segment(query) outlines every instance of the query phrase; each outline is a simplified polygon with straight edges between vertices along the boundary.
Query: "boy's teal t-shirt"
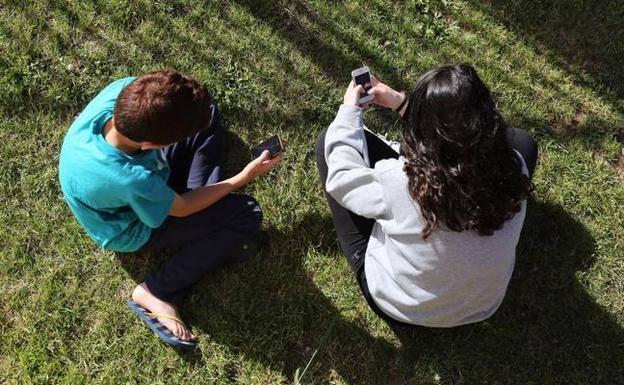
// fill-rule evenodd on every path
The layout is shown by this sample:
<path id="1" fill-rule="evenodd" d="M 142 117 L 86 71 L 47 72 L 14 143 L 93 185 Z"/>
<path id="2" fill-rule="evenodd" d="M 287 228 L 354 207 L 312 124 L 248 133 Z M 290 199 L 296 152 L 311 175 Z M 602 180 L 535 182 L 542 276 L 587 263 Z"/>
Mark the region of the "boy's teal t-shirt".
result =
<path id="1" fill-rule="evenodd" d="M 144 151 L 137 155 L 129 156 L 107 142 L 102 134 L 105 123 L 112 117 L 116 101 L 123 88 L 133 81 L 134 76 L 115 81 L 102 90 L 84 109 L 70 127 L 65 137 L 60 156 L 59 169 L 60 184 L 65 198 L 71 210 L 92 239 L 103 248 L 124 252 L 136 251 L 149 240 L 152 229 L 160 226 L 166 219 L 173 203 L 175 192 L 166 184 L 169 174 L 169 167 L 160 150 Z"/>

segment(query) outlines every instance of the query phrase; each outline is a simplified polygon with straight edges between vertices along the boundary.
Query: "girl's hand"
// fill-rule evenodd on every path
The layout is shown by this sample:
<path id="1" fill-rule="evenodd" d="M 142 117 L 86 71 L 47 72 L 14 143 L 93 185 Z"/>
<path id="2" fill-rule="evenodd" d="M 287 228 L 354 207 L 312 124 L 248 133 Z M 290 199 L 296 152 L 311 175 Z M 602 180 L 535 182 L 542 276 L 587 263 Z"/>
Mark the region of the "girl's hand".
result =
<path id="1" fill-rule="evenodd" d="M 374 96 L 372 103 L 388 108 L 395 110 L 402 103 L 406 96 L 403 92 L 396 91 L 390 87 L 373 77 L 372 78 L 372 83 L 373 87 L 369 90 L 369 94 L 373 94 Z"/>
<path id="2" fill-rule="evenodd" d="M 360 85 L 355 85 L 353 81 L 351 81 L 345 93 L 343 102 L 345 105 L 349 105 L 353 106 L 360 107 L 359 102 L 360 93 L 363 93 L 363 87 Z"/>

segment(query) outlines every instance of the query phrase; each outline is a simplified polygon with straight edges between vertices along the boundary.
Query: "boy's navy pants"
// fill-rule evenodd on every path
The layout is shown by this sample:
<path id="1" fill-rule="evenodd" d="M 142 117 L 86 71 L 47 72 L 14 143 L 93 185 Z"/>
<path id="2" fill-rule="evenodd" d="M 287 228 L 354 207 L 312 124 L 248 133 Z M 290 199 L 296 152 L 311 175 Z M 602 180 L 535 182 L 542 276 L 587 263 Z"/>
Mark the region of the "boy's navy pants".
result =
<path id="1" fill-rule="evenodd" d="M 206 273 L 217 269 L 229 263 L 244 261 L 254 254 L 256 247 L 256 238 L 262 219 L 262 212 L 256 200 L 249 196 L 241 194 L 231 194 L 203 210 L 186 217 L 170 217 L 158 228 L 153 230 L 151 237 L 141 250 L 148 251 L 167 249 L 176 249 L 175 253 L 171 260 L 162 268 L 149 276 L 146 280 L 147 287 L 159 299 L 173 303 L 179 303 L 190 287 Z M 168 183 L 178 194 L 206 185 L 218 182 L 223 161 L 223 152 L 224 130 L 221 124 L 216 106 L 212 104 L 212 123 L 208 129 L 162 150 L 168 162 L 171 172 Z"/>

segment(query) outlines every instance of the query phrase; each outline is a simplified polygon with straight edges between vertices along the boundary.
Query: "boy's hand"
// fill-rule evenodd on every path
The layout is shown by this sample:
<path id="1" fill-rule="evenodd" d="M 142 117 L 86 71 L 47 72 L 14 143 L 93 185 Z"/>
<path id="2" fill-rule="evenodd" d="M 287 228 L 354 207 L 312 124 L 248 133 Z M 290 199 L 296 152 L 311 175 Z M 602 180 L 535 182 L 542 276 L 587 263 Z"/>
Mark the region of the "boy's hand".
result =
<path id="1" fill-rule="evenodd" d="M 265 150 L 259 157 L 253 160 L 245 167 L 241 173 L 244 176 L 245 184 L 250 182 L 257 177 L 266 174 L 282 160 L 282 156 L 281 154 L 271 159 L 269 150 Z"/>
<path id="2" fill-rule="evenodd" d="M 372 78 L 372 83 L 373 87 L 369 91 L 369 93 L 375 95 L 372 103 L 388 108 L 395 110 L 402 103 L 406 96 L 404 93 L 395 90 L 373 77 Z"/>

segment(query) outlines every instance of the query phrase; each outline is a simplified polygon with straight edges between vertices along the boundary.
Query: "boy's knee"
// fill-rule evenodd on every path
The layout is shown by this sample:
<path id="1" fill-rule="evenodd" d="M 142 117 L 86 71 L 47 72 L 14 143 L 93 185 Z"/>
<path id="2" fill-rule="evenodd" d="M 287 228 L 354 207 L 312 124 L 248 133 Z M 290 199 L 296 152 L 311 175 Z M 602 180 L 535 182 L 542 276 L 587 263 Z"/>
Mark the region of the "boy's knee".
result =
<path id="1" fill-rule="evenodd" d="M 210 124 L 211 130 L 212 131 L 217 135 L 222 135 L 225 131 L 223 126 L 221 122 L 220 113 L 215 100 L 214 100 L 210 106 L 211 110 L 211 120 Z"/>
<path id="2" fill-rule="evenodd" d="M 256 229 L 256 231 L 260 229 L 263 219 L 263 212 L 258 202 L 254 199 L 253 199 L 247 203 L 251 211 L 250 217 L 253 225 Z"/>
<path id="3" fill-rule="evenodd" d="M 253 239 L 242 242 L 240 251 L 234 254 L 234 261 L 238 263 L 246 262 L 250 259 L 256 254 L 257 250 L 257 243 L 255 239 Z"/>
<path id="4" fill-rule="evenodd" d="M 241 204 L 245 207 L 240 211 L 240 216 L 241 216 L 237 222 L 243 227 L 249 231 L 253 231 L 254 232 L 259 230 L 263 219 L 263 213 L 258 201 L 254 198 L 248 195 L 240 194 Z"/>
<path id="5" fill-rule="evenodd" d="M 244 209 L 240 211 L 239 217 L 236 222 L 237 231 L 241 234 L 244 234 L 240 252 L 236 253 L 236 262 L 245 262 L 257 253 L 257 234 L 260 229 L 263 218 L 263 213 L 261 208 L 256 199 L 248 195 L 240 194 L 241 203 L 244 205 Z"/>

